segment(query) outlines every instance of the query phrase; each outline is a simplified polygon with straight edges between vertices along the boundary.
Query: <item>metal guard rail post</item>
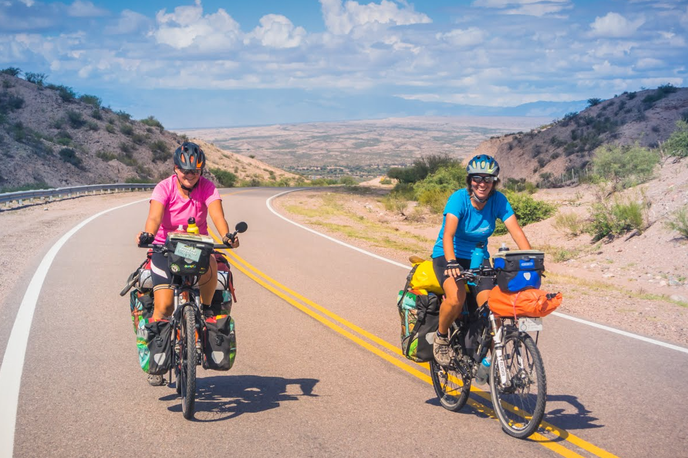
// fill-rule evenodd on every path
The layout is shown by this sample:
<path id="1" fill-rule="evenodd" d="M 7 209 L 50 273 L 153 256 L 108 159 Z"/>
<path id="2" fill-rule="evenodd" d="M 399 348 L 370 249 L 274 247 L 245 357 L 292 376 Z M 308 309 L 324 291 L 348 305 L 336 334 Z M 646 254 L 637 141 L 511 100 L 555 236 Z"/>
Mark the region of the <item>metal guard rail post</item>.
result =
<path id="1" fill-rule="evenodd" d="M 6 203 L 6 205 L 13 201 L 18 201 L 21 205 L 24 199 L 31 200 L 35 198 L 47 198 L 50 200 L 57 196 L 66 196 L 70 197 L 74 194 L 78 195 L 85 195 L 90 192 L 94 194 L 99 191 L 106 191 L 108 192 L 120 190 L 125 190 L 132 191 L 136 190 L 153 189 L 156 185 L 153 183 L 117 183 L 115 184 L 103 184 L 56 188 L 37 190 L 12 192 L 0 194 L 0 203 Z"/>

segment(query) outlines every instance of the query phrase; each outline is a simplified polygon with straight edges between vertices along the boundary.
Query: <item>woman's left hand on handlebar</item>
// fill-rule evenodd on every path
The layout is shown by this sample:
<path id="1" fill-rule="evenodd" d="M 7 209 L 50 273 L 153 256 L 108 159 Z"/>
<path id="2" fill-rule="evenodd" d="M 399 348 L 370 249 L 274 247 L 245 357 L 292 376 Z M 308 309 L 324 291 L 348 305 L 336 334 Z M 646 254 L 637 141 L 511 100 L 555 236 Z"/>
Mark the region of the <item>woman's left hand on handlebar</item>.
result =
<path id="1" fill-rule="evenodd" d="M 232 238 L 230 234 L 226 234 L 223 238 L 223 243 L 227 246 L 231 248 L 235 248 L 239 247 L 240 244 L 238 235 L 235 234 Z"/>
<path id="2" fill-rule="evenodd" d="M 150 244 L 154 241 L 155 237 L 153 234 L 146 232 L 140 232 L 136 237 L 136 242 L 139 246 L 144 245 Z"/>

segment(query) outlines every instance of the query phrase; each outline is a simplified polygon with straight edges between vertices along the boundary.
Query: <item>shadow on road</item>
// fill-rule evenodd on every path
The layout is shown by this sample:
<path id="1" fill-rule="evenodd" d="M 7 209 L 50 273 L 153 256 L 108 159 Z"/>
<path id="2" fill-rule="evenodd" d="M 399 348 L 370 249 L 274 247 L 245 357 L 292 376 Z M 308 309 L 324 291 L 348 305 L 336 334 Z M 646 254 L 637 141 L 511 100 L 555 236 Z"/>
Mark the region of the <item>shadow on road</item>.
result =
<path id="1" fill-rule="evenodd" d="M 565 395 L 547 395 L 547 405 L 550 406 L 554 403 L 560 404 L 564 403 L 574 408 L 575 412 L 568 408 L 555 408 L 546 412 L 544 420 L 564 430 L 581 429 L 594 429 L 606 426 L 602 424 L 593 424 L 600 419 L 591 415 L 592 412 L 587 409 L 575 396 Z"/>
<path id="2" fill-rule="evenodd" d="M 299 400 L 300 397 L 318 397 L 313 392 L 315 386 L 319 380 L 313 379 L 288 379 L 280 377 L 269 377 L 246 375 L 234 376 L 229 375 L 223 376 L 197 378 L 197 391 L 195 407 L 196 421 L 211 422 L 230 419 L 245 413 L 256 413 L 279 407 L 281 402 Z M 180 402 L 176 402 L 169 407 L 170 411 L 181 412 L 181 406 Z M 178 401 L 176 393 L 160 398 L 166 401 Z"/>

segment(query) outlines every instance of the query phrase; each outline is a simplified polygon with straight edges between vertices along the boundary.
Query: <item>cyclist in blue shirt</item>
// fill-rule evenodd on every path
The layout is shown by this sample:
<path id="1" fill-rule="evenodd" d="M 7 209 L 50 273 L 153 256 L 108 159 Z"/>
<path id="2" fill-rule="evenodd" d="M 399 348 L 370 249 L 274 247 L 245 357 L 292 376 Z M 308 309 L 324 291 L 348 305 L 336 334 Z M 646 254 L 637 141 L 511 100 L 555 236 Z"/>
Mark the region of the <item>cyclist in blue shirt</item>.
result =
<path id="1" fill-rule="evenodd" d="M 439 326 L 433 347 L 434 357 L 438 364 L 445 366 L 449 364 L 453 355 L 448 338 L 448 328 L 460 315 L 466 297 L 465 282 L 456 282 L 455 278 L 460 274 L 461 270 L 470 268 L 470 260 L 472 252 L 478 243 L 483 243 L 484 259 L 488 259 L 487 244 L 488 237 L 494 232 L 496 219 L 502 220 L 518 248 L 522 250 L 531 249 L 530 244 L 518 223 L 510 204 L 504 195 L 496 190 L 500 170 L 497 161 L 489 155 L 478 155 L 470 160 L 467 167 L 467 187 L 454 192 L 449 198 L 444 210 L 444 219 L 432 254 L 434 271 L 445 292 L 445 297 L 440 307 Z M 490 291 L 495 285 L 482 282 L 477 287 L 477 302 L 480 306 L 486 301 Z"/>

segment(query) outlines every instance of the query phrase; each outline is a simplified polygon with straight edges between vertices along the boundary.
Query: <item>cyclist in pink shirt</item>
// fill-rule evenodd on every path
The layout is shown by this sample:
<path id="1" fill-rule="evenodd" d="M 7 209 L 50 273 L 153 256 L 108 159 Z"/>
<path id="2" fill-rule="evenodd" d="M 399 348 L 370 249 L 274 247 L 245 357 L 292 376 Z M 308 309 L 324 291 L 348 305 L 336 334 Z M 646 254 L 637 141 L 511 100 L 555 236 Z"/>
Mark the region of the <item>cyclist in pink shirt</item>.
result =
<path id="1" fill-rule="evenodd" d="M 201 234 L 208 234 L 207 216 L 209 215 L 219 233 L 224 234 L 223 243 L 234 248 L 239 246 L 238 235 L 232 242 L 229 238 L 229 227 L 225 218 L 220 196 L 214 184 L 209 180 L 201 176 L 205 163 L 205 155 L 197 144 L 185 141 L 174 153 L 174 174 L 156 185 L 151 198 L 149 212 L 145 225 L 145 230 L 137 235 L 136 242 L 140 244 L 164 244 L 168 233 L 177 229 L 180 225 L 186 230 L 189 218 L 194 217 Z M 171 276 L 167 260 L 162 253 L 153 253 L 151 261 L 151 269 L 154 291 L 154 310 L 151 321 L 168 320 L 173 311 L 173 291 L 170 287 Z M 209 270 L 201 276 L 198 282 L 202 304 L 207 306 L 211 304 L 217 282 L 217 264 L 215 258 L 211 256 Z M 161 376 L 149 376 L 149 383 L 157 384 L 158 380 L 150 380 L 151 377 L 160 378 L 159 383 L 163 383 Z"/>

